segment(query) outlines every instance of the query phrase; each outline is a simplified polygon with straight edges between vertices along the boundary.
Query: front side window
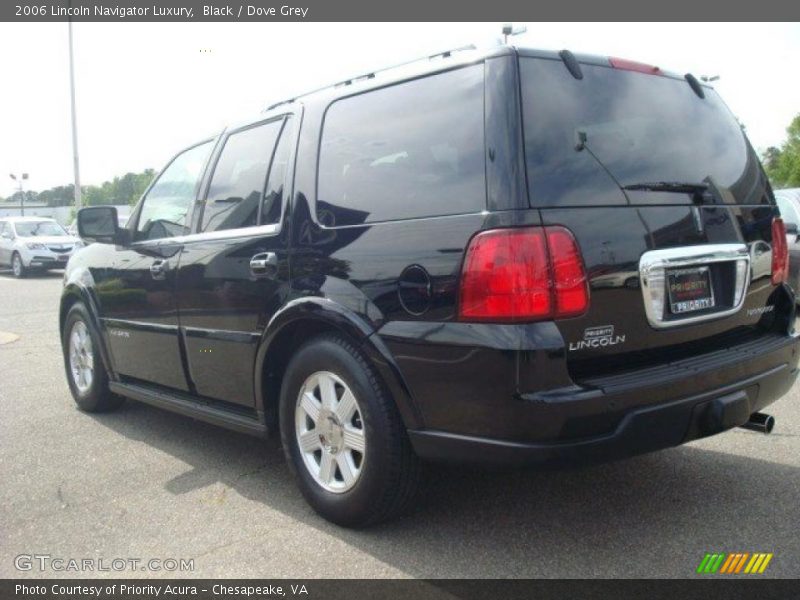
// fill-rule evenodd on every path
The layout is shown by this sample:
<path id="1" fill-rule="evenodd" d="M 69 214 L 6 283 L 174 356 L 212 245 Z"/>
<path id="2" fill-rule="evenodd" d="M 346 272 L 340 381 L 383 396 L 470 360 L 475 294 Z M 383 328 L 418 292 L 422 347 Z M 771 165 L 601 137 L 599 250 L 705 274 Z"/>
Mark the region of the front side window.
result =
<path id="1" fill-rule="evenodd" d="M 190 229 L 191 210 L 196 196 L 197 188 L 213 143 L 209 141 L 189 149 L 178 155 L 163 172 L 147 194 L 143 202 L 139 217 L 135 236 L 137 240 L 149 240 L 173 237 L 188 234 Z"/>
<path id="2" fill-rule="evenodd" d="M 321 221 L 333 225 L 343 225 L 421 217 L 471 213 L 486 209 L 484 142 L 484 67 L 480 64 L 445 72 L 342 99 L 331 105 L 326 114 L 322 136 L 319 162 L 317 212 Z"/>
<path id="3" fill-rule="evenodd" d="M 208 192 L 202 219 L 201 231 L 206 232 L 249 227 L 257 224 L 259 207 L 263 195 L 270 163 L 283 123 L 282 119 L 262 124 L 232 133 L 226 140 L 213 174 Z"/>

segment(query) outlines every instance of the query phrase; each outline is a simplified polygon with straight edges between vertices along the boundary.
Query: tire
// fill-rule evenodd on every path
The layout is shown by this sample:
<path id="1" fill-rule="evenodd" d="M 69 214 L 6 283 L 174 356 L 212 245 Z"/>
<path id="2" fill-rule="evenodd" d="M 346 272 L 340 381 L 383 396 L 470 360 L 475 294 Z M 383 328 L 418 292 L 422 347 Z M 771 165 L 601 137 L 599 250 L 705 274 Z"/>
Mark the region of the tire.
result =
<path id="1" fill-rule="evenodd" d="M 18 252 L 14 252 L 12 256 L 11 263 L 12 271 L 15 277 L 19 279 L 24 278 L 27 273 L 27 269 L 24 264 L 23 260 Z"/>
<path id="2" fill-rule="evenodd" d="M 105 412 L 117 409 L 124 402 L 123 398 L 112 393 L 109 388 L 109 378 L 101 356 L 99 336 L 92 325 L 88 311 L 82 303 L 77 302 L 70 309 L 66 317 L 62 337 L 62 347 L 66 374 L 71 393 L 79 409 L 86 412 Z M 88 341 L 78 342 L 73 339 L 73 335 Z"/>
<path id="3" fill-rule="evenodd" d="M 353 343 L 341 336 L 327 334 L 309 341 L 297 351 L 288 364 L 282 383 L 279 408 L 282 444 L 290 467 L 306 500 L 317 513 L 332 522 L 345 527 L 363 527 L 396 517 L 412 503 L 420 482 L 420 463 L 413 451 L 394 401 L 367 360 Z M 336 400 L 326 404 L 322 388 L 333 380 Z M 320 412 L 316 422 L 305 409 L 310 399 Z M 340 419 L 352 402 L 344 401 L 348 390 L 353 394 L 356 408 Z M 325 455 L 332 456 L 333 469 L 322 469 L 328 462 Z M 300 441 L 302 435 L 306 450 L 301 450 Z M 319 448 L 309 451 L 316 443 L 319 439 Z M 364 448 L 360 453 L 352 448 Z"/>

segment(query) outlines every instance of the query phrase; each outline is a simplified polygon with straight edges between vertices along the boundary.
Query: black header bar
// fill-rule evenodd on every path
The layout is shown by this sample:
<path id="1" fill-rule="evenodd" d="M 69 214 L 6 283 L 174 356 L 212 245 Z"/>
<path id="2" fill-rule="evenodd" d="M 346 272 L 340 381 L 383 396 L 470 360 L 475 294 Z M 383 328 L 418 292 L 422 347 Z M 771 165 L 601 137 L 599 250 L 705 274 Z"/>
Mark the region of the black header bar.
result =
<path id="1" fill-rule="evenodd" d="M 279 22 L 284 21 L 434 21 L 438 22 L 467 21 L 689 21 L 785 21 L 800 20 L 800 3 L 783 0 L 762 0 L 756 3 L 735 2 L 722 4 L 705 0 L 671 0 L 667 2 L 643 2 L 639 0 L 573 0 L 569 2 L 536 2 L 521 0 L 495 0 L 483 2 L 411 0 L 393 1 L 359 0 L 255 0 L 243 1 L 206 0 L 4 0 L 0 4 L 0 21 L 65 21 L 71 19 L 77 22 L 154 21 L 190 22 L 221 21 Z M 680 36 L 677 24 L 676 37 Z"/>

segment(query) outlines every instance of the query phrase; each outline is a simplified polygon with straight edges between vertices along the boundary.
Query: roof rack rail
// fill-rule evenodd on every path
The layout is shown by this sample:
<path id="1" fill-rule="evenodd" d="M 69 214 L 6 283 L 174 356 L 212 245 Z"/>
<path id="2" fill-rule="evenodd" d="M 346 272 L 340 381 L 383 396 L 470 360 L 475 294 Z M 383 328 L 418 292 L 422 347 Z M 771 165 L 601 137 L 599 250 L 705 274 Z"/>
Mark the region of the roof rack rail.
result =
<path id="1" fill-rule="evenodd" d="M 362 81 L 375 78 L 376 74 L 395 69 L 422 61 L 431 60 L 438 58 L 449 58 L 453 53 L 477 49 L 473 43 L 467 45 L 442 51 L 434 54 L 421 57 L 399 63 L 370 72 L 317 88 L 312 90 L 272 104 L 263 110 L 265 112 L 284 104 L 289 104 L 301 98 L 324 90 L 347 86 Z"/>

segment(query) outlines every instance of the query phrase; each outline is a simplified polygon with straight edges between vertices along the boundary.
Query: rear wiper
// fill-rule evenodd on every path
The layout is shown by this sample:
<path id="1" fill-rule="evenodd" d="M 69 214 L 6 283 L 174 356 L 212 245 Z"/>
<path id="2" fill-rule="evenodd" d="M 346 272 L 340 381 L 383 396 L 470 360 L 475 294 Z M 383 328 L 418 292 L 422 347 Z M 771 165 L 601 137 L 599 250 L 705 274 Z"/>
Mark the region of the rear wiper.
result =
<path id="1" fill-rule="evenodd" d="M 581 152 L 585 150 L 606 173 L 621 191 L 628 205 L 631 204 L 630 199 L 625 189 L 620 182 L 608 168 L 596 155 L 588 146 L 588 136 L 586 132 L 581 130 L 576 131 L 577 137 L 577 143 L 575 147 L 575 152 Z"/>
<path id="2" fill-rule="evenodd" d="M 650 191 L 658 191 L 680 193 L 701 193 L 709 190 L 709 185 L 705 183 L 677 182 L 664 181 L 658 182 L 646 182 L 627 185 L 622 189 L 635 191 L 639 190 Z"/>

